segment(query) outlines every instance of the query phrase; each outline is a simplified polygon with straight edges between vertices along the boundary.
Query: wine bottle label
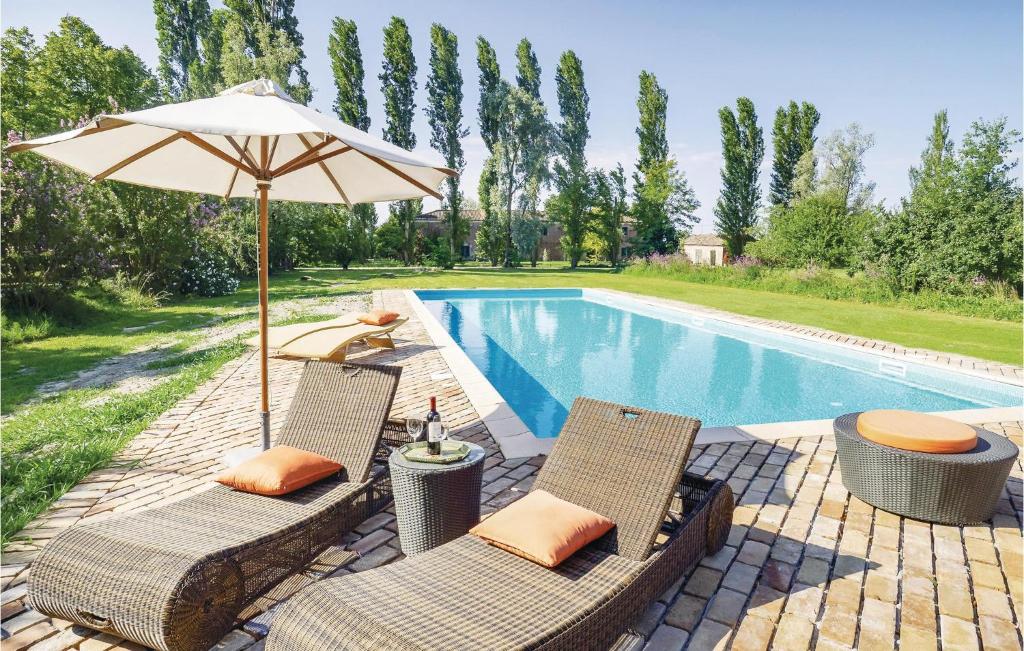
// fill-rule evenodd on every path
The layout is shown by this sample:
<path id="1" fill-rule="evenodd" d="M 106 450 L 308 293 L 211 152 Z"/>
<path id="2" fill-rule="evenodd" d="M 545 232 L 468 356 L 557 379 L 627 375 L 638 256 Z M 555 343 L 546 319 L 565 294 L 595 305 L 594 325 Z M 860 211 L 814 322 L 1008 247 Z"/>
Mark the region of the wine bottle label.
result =
<path id="1" fill-rule="evenodd" d="M 442 426 L 440 422 L 430 422 L 428 425 L 428 440 L 431 442 L 437 442 L 442 440 Z"/>

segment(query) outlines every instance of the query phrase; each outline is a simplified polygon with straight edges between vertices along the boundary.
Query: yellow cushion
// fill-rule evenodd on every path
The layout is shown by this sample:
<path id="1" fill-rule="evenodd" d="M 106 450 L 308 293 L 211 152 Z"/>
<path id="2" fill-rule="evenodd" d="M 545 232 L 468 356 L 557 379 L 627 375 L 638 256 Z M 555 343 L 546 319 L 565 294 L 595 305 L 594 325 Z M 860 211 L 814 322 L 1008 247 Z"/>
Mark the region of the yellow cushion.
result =
<path id="1" fill-rule="evenodd" d="M 272 448 L 241 464 L 222 473 L 214 479 L 218 482 L 235 489 L 247 492 L 270 496 L 283 495 L 297 490 L 340 471 L 343 466 L 337 462 L 315 453 L 287 446 L 281 445 Z"/>
<path id="2" fill-rule="evenodd" d="M 400 315 L 395 312 L 378 309 L 374 309 L 367 313 L 359 315 L 357 319 L 364 324 L 381 326 L 396 320 Z"/>
<path id="3" fill-rule="evenodd" d="M 534 490 L 526 496 L 495 513 L 470 530 L 471 534 L 478 536 L 493 545 L 549 568 L 555 567 L 581 548 L 600 537 L 614 527 L 614 522 L 609 518 L 561 499 L 543 490 Z"/>
<path id="4" fill-rule="evenodd" d="M 931 453 L 961 453 L 974 449 L 977 442 L 977 432 L 968 425 L 942 417 L 902 410 L 875 410 L 862 413 L 858 418 L 857 430 L 864 438 L 880 444 L 904 450 Z"/>

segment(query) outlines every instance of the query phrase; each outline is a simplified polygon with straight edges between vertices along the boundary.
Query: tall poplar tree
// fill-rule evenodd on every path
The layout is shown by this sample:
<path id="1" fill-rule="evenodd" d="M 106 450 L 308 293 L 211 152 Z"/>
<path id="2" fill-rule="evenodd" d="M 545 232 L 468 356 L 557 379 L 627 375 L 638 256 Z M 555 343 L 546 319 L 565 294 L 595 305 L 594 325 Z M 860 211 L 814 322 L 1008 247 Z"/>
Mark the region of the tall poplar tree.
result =
<path id="1" fill-rule="evenodd" d="M 383 130 L 384 140 L 411 151 L 416 145 L 416 137 L 413 128 L 415 105 L 416 75 L 417 69 L 412 49 L 412 42 L 406 22 L 398 17 L 393 17 L 384 30 L 384 54 L 383 69 L 379 76 L 384 102 L 386 124 Z M 418 200 L 407 200 L 392 203 L 391 208 L 391 217 L 398 225 L 402 236 L 401 251 L 403 262 L 408 265 L 414 263 L 416 238 L 415 218 L 420 213 L 422 202 Z"/>
<path id="2" fill-rule="evenodd" d="M 725 239 L 729 253 L 734 256 L 740 256 L 750 236 L 749 231 L 755 225 L 761 197 L 759 181 L 759 172 L 764 153 L 763 136 L 752 101 L 744 96 L 737 99 L 737 109 L 735 113 L 727 106 L 720 109 L 719 114 L 721 124 L 724 165 L 721 171 L 722 185 L 721 193 L 714 211 L 719 234 Z"/>
<path id="3" fill-rule="evenodd" d="M 686 229 L 696 221 L 695 211 L 700 204 L 675 159 L 669 156 L 666 126 L 668 97 L 666 91 L 660 87 L 655 76 L 643 70 L 639 77 L 640 89 L 637 102 L 639 113 L 639 124 L 636 132 L 639 138 L 637 169 L 634 173 L 634 213 L 637 235 L 631 244 L 638 255 L 672 252 L 678 248 L 679 228 Z"/>
<path id="4" fill-rule="evenodd" d="M 246 43 L 256 57 L 265 56 L 262 43 L 264 40 L 260 35 L 261 28 L 269 28 L 273 31 L 282 31 L 297 49 L 297 57 L 290 69 L 295 71 L 298 79 L 288 90 L 296 100 L 304 104 L 311 99 L 312 91 L 308 81 L 308 74 L 303 64 L 305 56 L 302 47 L 304 39 L 298 28 L 298 20 L 294 15 L 295 0 L 224 0 L 224 4 L 238 16 L 243 27 Z"/>
<path id="5" fill-rule="evenodd" d="M 156 19 L 157 42 L 159 50 L 157 73 L 161 84 L 161 90 L 165 100 L 172 101 L 186 96 L 190 85 L 190 74 L 193 67 L 201 62 L 200 46 L 203 38 L 211 28 L 211 11 L 207 0 L 153 0 L 153 8 Z"/>
<path id="6" fill-rule="evenodd" d="M 368 113 L 364 87 L 365 74 L 355 21 L 335 17 L 328 43 L 328 53 L 337 94 L 333 107 L 338 116 L 343 122 L 364 131 L 368 131 L 371 121 Z M 364 259 L 372 254 L 373 233 L 377 213 L 373 204 L 364 203 L 353 206 L 353 227 L 352 248 L 356 259 Z"/>
<path id="7" fill-rule="evenodd" d="M 575 269 L 584 253 L 583 242 L 591 221 L 591 206 L 593 198 L 593 188 L 588 170 L 585 149 L 589 136 L 589 96 L 585 87 L 582 63 L 575 53 L 569 49 L 561 55 L 556 72 L 556 82 L 561 121 L 557 128 L 556 150 L 558 154 L 554 167 L 554 182 L 557 192 L 548 202 L 548 211 L 552 218 L 560 223 L 563 229 L 562 248 L 569 259 L 571 267 Z"/>
<path id="8" fill-rule="evenodd" d="M 425 110 L 431 130 L 431 146 L 444 156 L 448 167 L 461 173 L 465 166 L 465 160 L 461 139 L 467 136 L 469 132 L 462 124 L 463 79 L 458 64 L 458 43 L 456 35 L 436 22 L 431 28 L 430 72 L 427 83 L 429 101 Z M 460 245 L 467 231 L 467 225 L 461 214 L 463 197 L 460 187 L 460 176 L 448 176 L 445 182 L 445 206 L 451 254 L 453 261 L 461 256 Z"/>
<path id="9" fill-rule="evenodd" d="M 516 49 L 517 69 L 517 74 L 516 78 L 517 86 L 529 94 L 536 100 L 540 101 L 541 69 L 538 60 L 530 42 L 527 38 L 523 38 L 518 44 Z"/>
<path id="10" fill-rule="evenodd" d="M 794 182 L 797 176 L 797 168 L 802 157 L 809 152 L 813 152 L 816 141 L 814 131 L 820 119 L 820 115 L 812 103 L 806 102 L 799 105 L 794 101 L 790 101 L 787 107 L 779 107 L 776 112 L 772 133 L 774 155 L 772 174 L 770 184 L 770 201 L 773 206 L 780 205 L 789 206 L 794 197 Z"/>
<path id="11" fill-rule="evenodd" d="M 493 267 L 501 262 L 501 230 L 492 195 L 497 182 L 496 177 L 496 163 L 494 159 L 494 150 L 498 135 L 498 125 L 508 85 L 502 80 L 495 50 L 483 36 L 479 36 L 476 42 L 480 101 L 478 111 L 478 118 L 480 134 L 489 154 L 482 170 L 478 186 L 480 207 L 483 213 L 483 218 L 476 237 L 476 250 L 490 260 Z"/>

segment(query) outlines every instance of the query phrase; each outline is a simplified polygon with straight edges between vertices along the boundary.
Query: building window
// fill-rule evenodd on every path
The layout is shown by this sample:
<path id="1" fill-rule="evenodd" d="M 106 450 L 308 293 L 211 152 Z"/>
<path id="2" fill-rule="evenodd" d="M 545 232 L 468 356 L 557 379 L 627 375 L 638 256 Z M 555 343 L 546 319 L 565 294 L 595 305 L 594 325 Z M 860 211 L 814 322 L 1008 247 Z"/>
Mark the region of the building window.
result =
<path id="1" fill-rule="evenodd" d="M 548 234 L 548 227 L 546 226 L 545 225 L 542 229 L 542 236 L 547 236 Z"/>
<path id="2" fill-rule="evenodd" d="M 628 236 L 629 234 L 629 230 L 628 226 L 622 226 L 622 232 L 623 236 Z"/>
<path id="3" fill-rule="evenodd" d="M 465 259 L 470 257 L 470 248 L 469 244 L 463 244 L 461 247 L 461 258 Z"/>

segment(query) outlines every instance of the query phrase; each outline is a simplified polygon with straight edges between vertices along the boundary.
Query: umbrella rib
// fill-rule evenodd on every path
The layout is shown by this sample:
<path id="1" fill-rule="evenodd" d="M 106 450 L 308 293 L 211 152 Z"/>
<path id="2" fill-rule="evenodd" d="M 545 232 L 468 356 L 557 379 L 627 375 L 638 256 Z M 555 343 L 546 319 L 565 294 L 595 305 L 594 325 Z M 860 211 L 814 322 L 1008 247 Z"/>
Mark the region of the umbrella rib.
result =
<path id="1" fill-rule="evenodd" d="M 269 154 L 267 160 L 267 167 L 269 167 L 273 161 L 277 146 L 280 139 L 279 135 L 274 137 L 274 139 L 271 145 Z"/>
<path id="2" fill-rule="evenodd" d="M 218 148 L 191 132 L 181 131 L 182 137 L 189 142 L 227 163 L 256 178 L 260 175 L 256 170 L 235 160 Z"/>
<path id="3" fill-rule="evenodd" d="M 306 160 L 323 148 L 337 140 L 334 136 L 330 136 L 319 144 L 307 149 L 306 151 L 286 162 L 271 172 L 272 177 L 281 176 L 293 170 L 290 168 Z M 307 140 L 303 144 L 309 147 Z"/>
<path id="4" fill-rule="evenodd" d="M 442 201 L 443 197 L 436 191 L 421 183 L 392 165 L 381 159 L 375 156 L 359 150 L 356 150 L 363 155 L 416 187 L 420 190 Z"/>
<path id="5" fill-rule="evenodd" d="M 90 179 L 94 182 L 101 181 L 134 162 L 184 137 L 181 132 L 177 132 L 135 153 L 103 171 L 95 175 Z"/>
<path id="6" fill-rule="evenodd" d="M 341 186 L 332 173 L 323 161 L 326 156 L 322 156 L 316 159 L 321 170 L 332 184 L 348 208 L 352 208 L 352 204 L 343 190 Z M 315 149 L 309 143 L 307 139 L 301 134 L 297 134 L 299 139 L 308 150 Z"/>
<path id="7" fill-rule="evenodd" d="M 241 159 L 251 167 L 257 169 L 258 167 L 247 151 L 247 143 L 245 148 L 239 145 L 236 140 L 229 135 L 225 135 L 225 139 L 229 142 L 239 155 Z M 247 136 L 246 144 L 249 140 Z"/>
<path id="8" fill-rule="evenodd" d="M 346 146 L 330 152 L 321 156 L 301 161 L 297 164 L 290 167 L 279 173 L 272 173 L 275 178 L 289 174 L 314 164 L 321 164 L 325 161 L 338 155 L 343 154 L 353 149 L 351 146 Z"/>
<path id="9" fill-rule="evenodd" d="M 224 196 L 225 199 L 230 198 L 231 193 L 238 176 L 239 168 L 235 167 L 233 171 L 230 183 Z M 247 136 L 244 143 L 244 149 L 247 150 L 249 143 L 251 139 L 251 136 Z"/>

